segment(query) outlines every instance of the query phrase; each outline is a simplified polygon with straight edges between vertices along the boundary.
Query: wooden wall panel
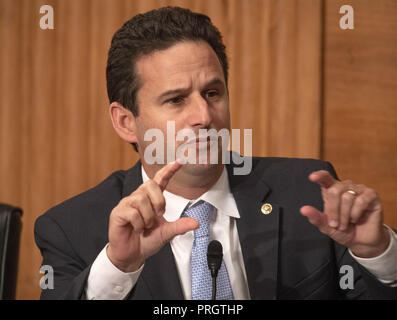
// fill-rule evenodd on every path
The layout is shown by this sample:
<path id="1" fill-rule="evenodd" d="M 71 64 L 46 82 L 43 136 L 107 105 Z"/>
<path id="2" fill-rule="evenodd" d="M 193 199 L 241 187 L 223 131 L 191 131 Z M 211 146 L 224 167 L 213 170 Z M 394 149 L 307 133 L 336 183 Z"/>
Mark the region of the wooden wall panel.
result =
<path id="1" fill-rule="evenodd" d="M 339 9 L 346 1 L 326 1 L 326 21 L 324 91 L 324 141 L 323 150 L 324 158 L 334 164 L 341 178 L 348 178 L 367 185 L 378 191 L 384 204 L 385 222 L 397 228 L 397 203 L 396 199 L 397 181 L 397 28 L 397 2 L 388 0 L 353 0 L 348 3 L 354 7 L 355 30 L 340 30 L 339 25 Z"/>
<path id="2" fill-rule="evenodd" d="M 320 143 L 321 47 L 321 19 L 322 1 L 308 1 L 232 1 L 230 5 L 229 28 L 227 32 L 227 42 L 232 66 L 230 84 L 231 107 L 233 128 L 253 128 L 253 155 L 300 157 L 319 157 Z"/>
<path id="3" fill-rule="evenodd" d="M 0 55 L 0 171 L 0 201 L 20 206 L 24 209 L 17 294 L 18 299 L 34 299 L 39 297 L 39 287 L 41 256 L 34 243 L 33 234 L 34 220 L 50 207 L 99 183 L 113 171 L 131 167 L 138 158 L 129 145 L 121 141 L 112 129 L 108 114 L 108 102 L 106 93 L 105 72 L 107 53 L 113 33 L 128 19 L 138 13 L 166 5 L 180 5 L 209 15 L 223 34 L 230 58 L 230 81 L 232 128 L 253 128 L 253 155 L 308 157 L 318 157 L 320 149 L 321 6 L 323 1 L 311 0 L 300 1 L 296 0 L 201 0 L 178 1 L 132 0 L 0 0 L 0 41 L 2 48 Z M 41 30 L 39 26 L 39 7 L 45 4 L 52 5 L 55 13 L 55 30 Z"/>

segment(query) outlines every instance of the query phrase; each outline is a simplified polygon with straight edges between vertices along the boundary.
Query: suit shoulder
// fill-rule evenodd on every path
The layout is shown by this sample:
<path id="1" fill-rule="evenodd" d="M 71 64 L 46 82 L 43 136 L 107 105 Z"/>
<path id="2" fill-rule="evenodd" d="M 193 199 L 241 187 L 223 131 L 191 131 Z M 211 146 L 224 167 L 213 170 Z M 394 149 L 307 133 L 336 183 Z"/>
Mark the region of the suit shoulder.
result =
<path id="1" fill-rule="evenodd" d="M 85 215 L 91 217 L 99 216 L 101 212 L 107 211 L 115 206 L 120 201 L 122 193 L 124 179 L 128 171 L 122 170 L 113 173 L 100 183 L 94 187 L 63 202 L 51 208 L 37 219 L 39 220 L 45 217 L 50 218 L 56 221 L 61 220 L 69 219 L 73 216 L 78 215 L 80 218 Z"/>
<path id="2" fill-rule="evenodd" d="M 320 170 L 325 170 L 331 173 L 332 176 L 337 179 L 337 175 L 332 164 L 326 161 L 314 159 L 304 158 L 295 158 L 259 157 L 254 157 L 252 163 L 253 171 L 259 174 L 261 172 L 268 177 L 273 177 L 274 179 L 278 179 L 282 177 L 298 178 L 299 177 L 306 179 L 312 172 Z"/>
<path id="3" fill-rule="evenodd" d="M 269 171 L 277 173 L 298 173 L 303 174 L 310 173 L 317 170 L 325 170 L 330 171 L 333 175 L 334 169 L 331 163 L 321 160 L 309 158 L 298 158 L 276 157 L 253 157 L 253 167 L 257 167 L 265 171 Z"/>

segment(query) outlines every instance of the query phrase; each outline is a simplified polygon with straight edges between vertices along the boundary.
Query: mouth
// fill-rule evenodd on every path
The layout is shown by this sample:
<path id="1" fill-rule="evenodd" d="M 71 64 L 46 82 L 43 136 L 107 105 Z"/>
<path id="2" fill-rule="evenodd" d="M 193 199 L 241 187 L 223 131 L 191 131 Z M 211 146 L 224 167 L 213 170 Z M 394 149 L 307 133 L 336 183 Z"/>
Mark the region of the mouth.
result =
<path id="1" fill-rule="evenodd" d="M 201 136 L 193 137 L 189 140 L 179 145 L 176 151 L 176 156 L 182 158 L 186 159 L 187 163 L 196 165 L 207 164 L 213 164 L 217 163 L 219 155 L 219 147 L 218 143 L 219 141 L 218 136 L 214 135 Z"/>
<path id="2" fill-rule="evenodd" d="M 193 144 L 202 145 L 209 144 L 207 143 L 213 142 L 217 140 L 217 137 L 207 136 L 203 137 L 198 137 L 190 140 L 185 143 L 188 145 Z"/>

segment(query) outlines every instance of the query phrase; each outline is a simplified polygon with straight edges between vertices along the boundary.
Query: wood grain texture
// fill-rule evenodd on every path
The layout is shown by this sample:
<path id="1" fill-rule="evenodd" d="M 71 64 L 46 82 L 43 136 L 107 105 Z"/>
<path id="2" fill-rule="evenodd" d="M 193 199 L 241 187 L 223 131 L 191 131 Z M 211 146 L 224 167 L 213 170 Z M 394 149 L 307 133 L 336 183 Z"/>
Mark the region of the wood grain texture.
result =
<path id="1" fill-rule="evenodd" d="M 39 287 L 41 256 L 34 242 L 33 228 L 36 218 L 51 207 L 97 184 L 114 171 L 131 167 L 138 159 L 133 149 L 116 135 L 109 120 L 105 78 L 107 53 L 113 33 L 128 19 L 136 14 L 165 5 L 179 5 L 207 14 L 223 34 L 230 60 L 230 104 L 233 128 L 253 128 L 253 154 L 267 156 L 320 157 L 321 47 L 321 1 L 313 0 L 249 0 L 158 1 L 150 0 L 0 0 L 0 41 L 2 48 L 0 55 L 0 175 L 3 182 L 0 186 L 0 201 L 20 206 L 24 209 L 17 294 L 17 299 L 35 299 L 39 297 Z M 40 5 L 52 5 L 55 13 L 55 30 L 40 30 Z"/>
<path id="2" fill-rule="evenodd" d="M 300 157 L 319 157 L 320 145 L 320 107 L 321 89 L 320 85 L 321 73 L 321 1 L 232 1 L 229 28 L 227 41 L 232 65 L 230 87 L 232 123 L 234 128 L 253 128 L 253 155 Z"/>
<path id="3" fill-rule="evenodd" d="M 379 194 L 383 202 L 386 223 L 397 228 L 397 203 L 396 199 L 397 179 L 397 34 L 397 2 L 388 0 L 353 0 L 348 3 L 354 7 L 355 30 L 340 30 L 339 25 L 339 9 L 346 1 L 326 1 L 326 18 L 324 114 L 324 141 L 323 148 L 324 158 L 333 163 L 342 179 L 350 179 L 374 188 Z"/>

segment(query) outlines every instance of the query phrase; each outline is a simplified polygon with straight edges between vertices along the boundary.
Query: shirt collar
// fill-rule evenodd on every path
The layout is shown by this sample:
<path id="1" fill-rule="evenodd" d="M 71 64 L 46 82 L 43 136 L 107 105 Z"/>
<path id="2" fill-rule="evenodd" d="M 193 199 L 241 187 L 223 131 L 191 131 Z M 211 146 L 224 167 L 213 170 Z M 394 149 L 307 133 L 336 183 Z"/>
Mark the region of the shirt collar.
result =
<path id="1" fill-rule="evenodd" d="M 174 221 L 180 218 L 185 208 L 201 200 L 208 202 L 217 209 L 217 213 L 231 217 L 240 218 L 240 217 L 235 200 L 230 190 L 229 182 L 226 167 L 224 167 L 222 174 L 215 184 L 206 192 L 197 199 L 195 200 L 190 200 L 166 191 L 163 192 L 166 202 L 166 207 L 164 217 L 167 221 Z M 144 183 L 149 179 L 142 165 L 142 177 Z"/>

